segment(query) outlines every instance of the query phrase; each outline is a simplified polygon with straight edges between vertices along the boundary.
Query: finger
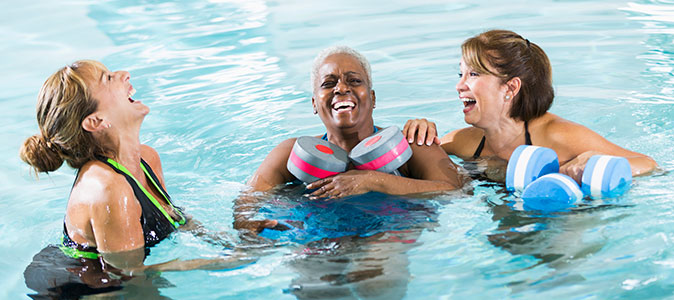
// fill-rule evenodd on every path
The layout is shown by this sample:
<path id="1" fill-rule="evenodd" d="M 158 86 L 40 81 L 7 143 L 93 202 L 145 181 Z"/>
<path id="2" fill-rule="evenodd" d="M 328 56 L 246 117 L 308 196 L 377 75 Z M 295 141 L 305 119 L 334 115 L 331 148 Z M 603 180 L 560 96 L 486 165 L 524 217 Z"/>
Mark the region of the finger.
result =
<path id="1" fill-rule="evenodd" d="M 307 189 L 315 189 L 319 188 L 324 185 L 330 180 L 329 177 L 327 178 L 321 179 L 313 182 L 307 185 Z"/>
<path id="2" fill-rule="evenodd" d="M 428 129 L 428 133 L 426 139 L 426 145 L 428 145 L 428 146 L 432 145 L 435 139 L 437 139 L 437 131 L 435 126 L 434 123 L 430 123 Z"/>
<path id="3" fill-rule="evenodd" d="M 441 140 L 437 135 L 434 139 L 434 143 L 438 144 L 436 145 L 441 145 Z"/>
<path id="4" fill-rule="evenodd" d="M 261 227 L 268 228 L 272 228 L 277 226 L 278 225 L 278 221 L 276 220 L 265 220 L 261 222 Z"/>
<path id="5" fill-rule="evenodd" d="M 418 128 L 418 124 L 417 120 L 414 120 L 410 125 L 408 128 L 408 130 L 406 136 L 408 140 L 408 143 L 413 143 L 415 134 L 417 132 Z"/>
<path id="6" fill-rule="evenodd" d="M 419 145 L 423 145 L 425 141 L 428 129 L 428 127 L 427 122 L 424 122 L 420 124 L 417 132 L 417 144 Z M 424 121 L 426 120 L 424 119 L 423 119 Z"/>
<path id="7" fill-rule="evenodd" d="M 405 124 L 402 130 L 403 135 L 406 139 L 408 136 L 408 130 L 410 126 L 410 122 L 412 122 L 412 120 L 408 120 Z"/>
<path id="8" fill-rule="evenodd" d="M 309 195 L 309 198 L 313 200 L 320 198 L 325 197 L 325 194 L 330 191 L 326 188 L 326 185 L 323 185 L 317 189 Z"/>
<path id="9" fill-rule="evenodd" d="M 312 199 L 315 200 L 321 198 L 333 198 L 334 196 L 335 195 L 339 193 L 339 189 L 337 189 L 337 186 L 334 181 L 323 186 L 319 189 L 321 193 L 317 193 L 314 195 L 312 195 Z"/>

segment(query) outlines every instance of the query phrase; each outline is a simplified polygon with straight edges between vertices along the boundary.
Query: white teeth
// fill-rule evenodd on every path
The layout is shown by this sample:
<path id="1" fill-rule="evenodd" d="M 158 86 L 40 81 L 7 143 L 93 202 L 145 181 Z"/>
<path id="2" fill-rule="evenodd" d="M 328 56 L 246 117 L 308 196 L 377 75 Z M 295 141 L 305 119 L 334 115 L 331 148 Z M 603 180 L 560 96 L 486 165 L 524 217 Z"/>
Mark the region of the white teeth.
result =
<path id="1" fill-rule="evenodd" d="M 355 107 L 355 104 L 351 102 L 347 101 L 341 101 L 343 102 L 338 102 L 334 104 L 333 105 L 333 109 L 345 108 L 350 107 Z"/>
<path id="2" fill-rule="evenodd" d="M 461 100 L 465 103 L 476 103 L 476 100 L 475 99 L 467 98 L 462 98 Z"/>
<path id="3" fill-rule="evenodd" d="M 133 96 L 136 92 L 135 88 L 132 88 L 129 92 L 128 94 L 129 98 Z"/>

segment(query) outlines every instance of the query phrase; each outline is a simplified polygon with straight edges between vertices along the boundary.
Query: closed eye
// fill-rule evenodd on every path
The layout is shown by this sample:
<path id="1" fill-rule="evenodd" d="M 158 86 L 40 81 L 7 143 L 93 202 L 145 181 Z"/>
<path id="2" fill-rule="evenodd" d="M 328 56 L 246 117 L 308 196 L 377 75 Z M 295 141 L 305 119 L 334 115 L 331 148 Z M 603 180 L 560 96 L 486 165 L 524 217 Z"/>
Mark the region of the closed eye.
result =
<path id="1" fill-rule="evenodd" d="M 321 87 L 326 88 L 334 87 L 335 86 L 335 82 L 331 81 L 326 81 L 321 84 Z"/>

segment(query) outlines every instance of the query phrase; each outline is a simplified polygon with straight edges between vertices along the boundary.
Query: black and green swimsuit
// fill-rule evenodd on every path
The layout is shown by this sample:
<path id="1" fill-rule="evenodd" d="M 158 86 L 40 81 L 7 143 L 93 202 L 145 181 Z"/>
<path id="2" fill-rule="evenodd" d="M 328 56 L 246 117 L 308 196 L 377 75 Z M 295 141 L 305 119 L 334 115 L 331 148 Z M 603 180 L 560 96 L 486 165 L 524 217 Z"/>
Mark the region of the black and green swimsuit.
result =
<path id="1" fill-rule="evenodd" d="M 49 245 L 36 254 L 24 272 L 26 286 L 37 293 L 28 296 L 37 299 L 75 299 L 85 295 L 104 293 L 120 290 L 124 287 L 124 281 L 131 279 L 116 273 L 104 263 L 95 247 L 88 247 L 75 243 L 69 236 L 64 222 L 63 242 L 59 245 Z M 163 198 L 174 210 L 181 220 L 176 221 L 168 214 L 160 204 L 131 174 L 127 168 L 111 159 L 101 158 L 100 160 L 112 168 L 116 172 L 125 176 L 142 208 L 140 220 L 143 232 L 145 244 L 145 256 L 149 254 L 150 247 L 158 243 L 185 222 L 182 211 L 178 208 L 173 206 L 169 196 L 159 183 L 158 178 L 147 163 L 141 159 L 141 167 L 147 179 L 159 192 Z"/>
<path id="2" fill-rule="evenodd" d="M 185 223 L 185 219 L 180 208 L 173 206 L 169 195 L 159 183 L 159 180 L 151 168 L 145 161 L 141 159 L 141 167 L 147 178 L 179 216 L 181 220 L 175 221 L 160 204 L 140 183 L 128 170 L 127 168 L 113 160 L 109 158 L 100 160 L 111 168 L 116 172 L 123 175 L 131 186 L 135 196 L 138 200 L 142 209 L 140 220 L 142 226 L 147 256 L 150 247 L 160 242 L 181 225 Z M 69 237 L 64 220 L 63 239 L 61 250 L 67 255 L 74 258 L 86 258 L 95 259 L 99 257 L 99 254 L 95 247 L 89 247 L 78 244 Z"/>

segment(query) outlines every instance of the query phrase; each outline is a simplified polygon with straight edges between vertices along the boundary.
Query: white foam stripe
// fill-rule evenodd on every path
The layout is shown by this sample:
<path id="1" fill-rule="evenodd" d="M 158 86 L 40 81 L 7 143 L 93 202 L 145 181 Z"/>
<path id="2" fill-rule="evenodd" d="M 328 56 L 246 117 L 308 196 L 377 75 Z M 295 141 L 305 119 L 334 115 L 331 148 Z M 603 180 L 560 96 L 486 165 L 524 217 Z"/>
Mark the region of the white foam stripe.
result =
<path id="1" fill-rule="evenodd" d="M 603 178 L 608 164 L 613 157 L 609 156 L 602 155 L 597 161 L 595 165 L 593 170 L 592 175 L 590 186 L 591 196 L 594 197 L 602 197 L 602 192 Z"/>
<path id="2" fill-rule="evenodd" d="M 530 161 L 531 157 L 535 151 L 541 147 L 535 146 L 529 146 L 524 149 L 521 153 L 519 157 L 515 168 L 513 185 L 515 189 L 521 191 L 524 187 L 524 182 L 527 170 L 527 166 Z"/>
<path id="3" fill-rule="evenodd" d="M 576 200 L 582 199 L 583 197 L 582 191 L 580 189 L 576 183 L 576 182 L 569 178 L 558 173 L 552 173 L 554 174 L 549 174 L 542 177 L 549 177 L 557 179 L 570 189 L 575 195 L 576 196 Z"/>

